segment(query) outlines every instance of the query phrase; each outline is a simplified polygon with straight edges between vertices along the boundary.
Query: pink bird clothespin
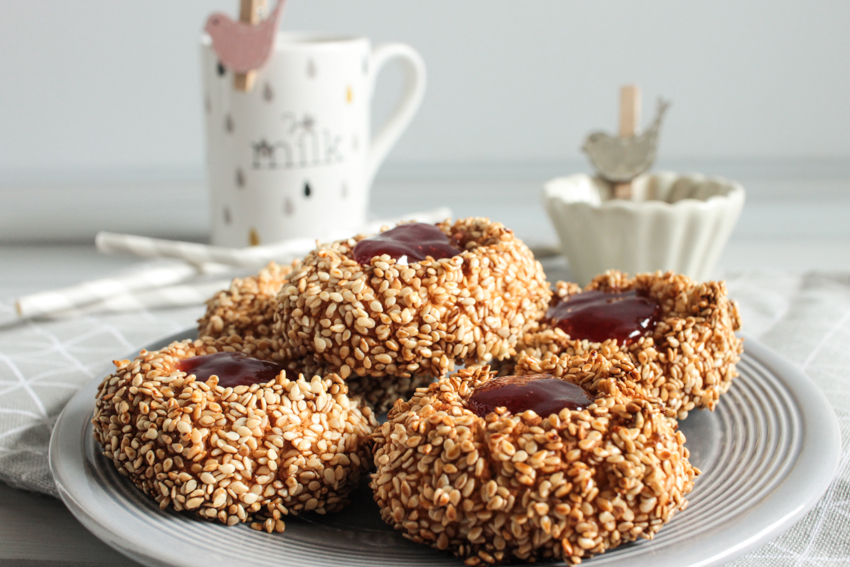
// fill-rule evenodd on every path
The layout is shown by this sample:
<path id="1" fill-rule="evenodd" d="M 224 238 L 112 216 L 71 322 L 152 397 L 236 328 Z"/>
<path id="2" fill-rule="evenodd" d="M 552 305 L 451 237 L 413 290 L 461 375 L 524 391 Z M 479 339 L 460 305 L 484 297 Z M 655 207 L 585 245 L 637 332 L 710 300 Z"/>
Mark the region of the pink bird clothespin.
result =
<path id="1" fill-rule="evenodd" d="M 234 85 L 241 90 L 250 90 L 253 85 L 253 71 L 262 67 L 271 55 L 283 6 L 286 0 L 279 0 L 271 14 L 263 21 L 257 23 L 260 0 L 241 0 L 240 21 L 235 21 L 224 13 L 215 13 L 210 15 L 204 29 L 211 36 L 213 49 L 224 66 L 236 73 Z"/>

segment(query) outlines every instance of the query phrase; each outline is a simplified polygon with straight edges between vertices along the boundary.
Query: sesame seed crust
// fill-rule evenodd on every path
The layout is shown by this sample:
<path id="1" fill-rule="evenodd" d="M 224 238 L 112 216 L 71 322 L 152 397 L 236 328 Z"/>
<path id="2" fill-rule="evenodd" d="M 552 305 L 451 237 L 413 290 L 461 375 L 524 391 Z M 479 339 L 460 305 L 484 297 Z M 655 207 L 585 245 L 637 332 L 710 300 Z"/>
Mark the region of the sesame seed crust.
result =
<path id="1" fill-rule="evenodd" d="M 273 360 L 287 366 L 290 371 L 322 376 L 331 372 L 325 366 L 310 359 L 293 361 L 287 361 L 282 358 L 278 338 L 272 334 L 273 319 L 276 308 L 276 297 L 286 277 L 301 261 L 297 260 L 292 265 L 280 266 L 273 262 L 261 270 L 257 275 L 233 280 L 229 289 L 220 292 L 206 302 L 208 310 L 199 321 L 198 337 L 207 336 L 223 340 L 235 345 L 243 343 L 243 337 L 267 338 L 267 341 L 253 341 L 259 351 L 251 355 L 266 360 Z M 391 377 L 353 376 L 347 383 L 349 395 L 358 396 L 372 407 L 374 414 L 386 413 L 396 399 L 410 397 L 416 388 L 432 382 L 434 377 L 427 374 L 408 377 Z"/>
<path id="2" fill-rule="evenodd" d="M 542 320 L 534 330 L 523 336 L 517 348 L 518 356 L 530 355 L 544 360 L 561 357 L 565 359 L 562 365 L 567 365 L 569 357 L 595 350 L 610 360 L 629 360 L 637 369 L 640 377 L 637 381 L 638 391 L 645 396 L 659 399 L 666 409 L 668 417 L 684 420 L 693 408 L 706 408 L 713 410 L 721 394 L 725 393 L 738 373 L 735 367 L 743 350 L 743 340 L 734 334 L 741 326 L 737 303 L 728 299 L 725 282 L 698 283 L 683 275 L 672 273 L 637 274 L 633 279 L 621 272 L 611 270 L 594 278 L 585 290 L 624 291 L 636 288 L 645 291 L 661 305 L 661 315 L 653 332 L 629 345 L 621 346 L 614 340 L 597 343 L 573 339 L 561 329 L 552 327 Z M 553 302 L 565 300 L 583 291 L 575 283 L 557 282 Z"/>
<path id="3" fill-rule="evenodd" d="M 348 397 L 346 383 L 336 374 L 289 380 L 284 372 L 266 384 L 221 388 L 215 375 L 205 383 L 175 368 L 181 359 L 224 351 L 236 351 L 251 355 L 263 352 L 250 337 L 229 343 L 207 338 L 175 342 L 160 351 L 143 351 L 133 360 L 115 361 L 116 371 L 104 379 L 98 390 L 93 421 L 95 437 L 120 473 L 159 503 L 160 507 L 191 511 L 202 517 L 229 525 L 260 519 L 251 526 L 271 532 L 285 530 L 282 516 L 309 511 L 321 513 L 335 511 L 344 506 L 347 496 L 371 467 L 369 437 L 377 423 L 370 408 L 361 406 L 359 399 Z"/>
<path id="4" fill-rule="evenodd" d="M 409 377 L 419 374 L 442 375 L 458 362 L 471 363 L 505 359 L 512 355 L 519 336 L 543 315 L 551 295 L 543 270 L 528 248 L 507 229 L 484 218 L 468 218 L 436 225 L 448 236 L 456 239 L 464 249 L 457 257 L 402 264 L 387 255 L 375 257 L 367 267 L 352 259 L 352 250 L 363 235 L 321 246 L 309 254 L 280 291 L 273 332 L 281 339 L 283 359 L 312 358 L 339 372 L 340 376 Z"/>
<path id="5" fill-rule="evenodd" d="M 425 386 L 433 382 L 434 378 L 429 374 L 418 374 L 410 377 L 383 376 L 379 377 L 367 376 L 349 376 L 345 383 L 350 397 L 357 397 L 364 403 L 369 405 L 376 416 L 386 413 L 397 399 L 407 399 L 414 393 L 417 388 Z M 297 371 L 309 375 L 324 375 L 332 372 L 327 367 L 310 359 L 302 359 L 294 362 L 284 363 L 291 371 Z M 281 359 L 279 352 L 271 353 L 266 354 L 275 359 Z"/>
<path id="6" fill-rule="evenodd" d="M 454 553 L 471 565 L 552 559 L 575 563 L 639 537 L 650 538 L 678 511 L 684 509 L 698 471 L 689 464 L 684 436 L 656 405 L 632 389 L 637 373 L 629 361 L 610 361 L 594 352 L 569 359 L 569 370 L 560 378 L 582 385 L 596 400 L 583 411 L 564 410 L 542 419 L 531 410 L 514 416 L 499 408 L 483 420 L 464 406 L 474 387 L 491 379 L 487 367 L 463 369 L 417 391 L 409 402 L 398 401 L 390 411 L 387 422 L 375 430 L 375 466 L 371 486 L 384 519 L 411 540 Z M 532 374 L 541 361 L 525 356 L 516 370 Z"/>
<path id="7" fill-rule="evenodd" d="M 198 320 L 198 336 L 222 337 L 239 336 L 270 337 L 276 308 L 276 297 L 286 277 L 301 261 L 296 261 L 292 265 L 280 266 L 272 261 L 255 276 L 233 279 L 229 289 L 221 291 L 206 302 L 207 309 L 203 317 Z"/>

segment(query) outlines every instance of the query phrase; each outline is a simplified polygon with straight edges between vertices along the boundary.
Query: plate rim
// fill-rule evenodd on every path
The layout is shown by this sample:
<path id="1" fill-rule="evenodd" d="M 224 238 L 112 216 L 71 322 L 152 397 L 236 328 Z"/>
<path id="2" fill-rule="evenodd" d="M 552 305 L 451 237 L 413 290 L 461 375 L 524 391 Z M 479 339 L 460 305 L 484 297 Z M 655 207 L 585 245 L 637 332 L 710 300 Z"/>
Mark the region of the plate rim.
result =
<path id="1" fill-rule="evenodd" d="M 833 481 L 838 468 L 841 454 L 840 430 L 837 418 L 825 394 L 808 376 L 774 350 L 745 333 L 739 333 L 745 340 L 745 355 L 758 361 L 782 384 L 799 409 L 802 431 L 802 446 L 789 473 L 773 491 L 743 517 L 748 518 L 755 514 L 762 518 L 774 518 L 759 523 L 759 529 L 745 535 L 737 544 L 717 550 L 707 556 L 688 563 L 689 567 L 706 567 L 725 563 L 746 553 L 783 533 L 814 507 Z M 144 546 L 121 534 L 107 518 L 99 517 L 96 509 L 81 502 L 75 495 L 73 475 L 66 476 L 67 471 L 76 466 L 77 472 L 87 478 L 84 453 L 85 431 L 94 403 L 94 392 L 103 377 L 99 374 L 71 398 L 57 419 L 49 443 L 48 458 L 50 471 L 62 501 L 75 517 L 94 535 L 119 552 L 146 565 L 191 565 L 178 560 L 163 547 Z M 188 338 L 197 330 L 194 326 L 150 342 L 144 348 L 161 348 L 154 346 Z M 71 463 L 62 462 L 63 438 L 73 438 L 76 430 L 76 446 L 80 446 Z M 830 411 L 815 411 L 818 406 L 825 407 Z M 604 563 L 605 554 L 598 556 Z"/>

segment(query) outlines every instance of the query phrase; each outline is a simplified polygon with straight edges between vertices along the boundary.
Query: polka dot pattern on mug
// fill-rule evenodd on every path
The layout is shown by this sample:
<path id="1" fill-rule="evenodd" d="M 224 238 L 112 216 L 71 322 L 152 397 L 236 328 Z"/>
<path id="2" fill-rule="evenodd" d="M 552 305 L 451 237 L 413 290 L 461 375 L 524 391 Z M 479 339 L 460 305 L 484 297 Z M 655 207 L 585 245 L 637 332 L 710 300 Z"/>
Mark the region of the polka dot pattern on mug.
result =
<path id="1" fill-rule="evenodd" d="M 257 74 L 257 81 L 250 91 L 235 90 L 232 69 L 219 66 L 220 58 L 207 46 L 203 51 L 203 88 L 199 94 L 208 141 L 206 158 L 213 216 L 211 240 L 217 245 L 242 247 L 262 241 L 263 245 L 334 226 L 360 222 L 366 215 L 370 179 L 379 159 L 370 154 L 370 95 L 378 68 L 367 39 L 336 41 L 318 35 L 320 45 L 313 46 L 301 40 L 301 34 L 282 33 L 272 57 Z M 405 57 L 389 49 L 380 61 Z M 326 49 L 329 40 L 335 48 Z"/>

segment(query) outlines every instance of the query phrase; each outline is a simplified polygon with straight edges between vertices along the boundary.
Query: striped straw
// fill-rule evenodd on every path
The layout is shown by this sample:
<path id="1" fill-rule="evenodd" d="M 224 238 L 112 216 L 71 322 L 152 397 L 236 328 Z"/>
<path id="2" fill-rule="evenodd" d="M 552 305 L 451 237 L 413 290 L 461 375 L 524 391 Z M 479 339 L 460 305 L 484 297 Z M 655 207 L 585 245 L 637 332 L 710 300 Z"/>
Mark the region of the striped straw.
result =
<path id="1" fill-rule="evenodd" d="M 16 301 L 16 310 L 20 318 L 44 317 L 57 313 L 69 313 L 83 306 L 94 304 L 101 304 L 109 298 L 120 296 L 128 296 L 146 289 L 162 288 L 185 281 L 202 273 L 211 274 L 220 274 L 228 272 L 232 269 L 221 265 L 205 264 L 198 266 L 181 263 L 172 263 L 167 265 L 159 265 L 147 267 L 116 276 L 94 280 L 70 287 L 23 296 Z"/>
<path id="2" fill-rule="evenodd" d="M 195 264 L 211 262 L 232 266 L 250 268 L 260 267 L 274 258 L 285 263 L 291 255 L 308 250 L 315 245 L 315 240 L 303 239 L 289 240 L 271 250 L 266 246 L 247 249 L 239 249 L 152 238 L 133 235 L 101 232 L 96 235 L 95 243 L 98 250 L 105 254 L 126 253 L 149 258 L 165 257 L 179 259 Z"/>
<path id="3" fill-rule="evenodd" d="M 127 253 L 149 258 L 164 257 L 180 259 L 195 264 L 214 263 L 245 268 L 259 268 L 271 261 L 282 263 L 288 263 L 305 255 L 315 248 L 317 239 L 305 238 L 290 239 L 276 244 L 246 248 L 233 248 L 151 238 L 132 235 L 101 232 L 96 237 L 96 245 L 98 250 L 104 253 Z M 435 210 L 413 213 L 397 218 L 380 220 L 354 230 L 341 231 L 337 230 L 324 235 L 321 240 L 330 241 L 346 238 L 354 234 L 363 233 L 375 233 L 383 226 L 391 226 L 403 221 L 416 220 L 423 222 L 438 222 L 451 217 L 451 209 L 443 207 Z"/>
<path id="4" fill-rule="evenodd" d="M 77 307 L 44 315 L 44 317 L 61 318 L 97 313 L 112 313 L 148 309 L 156 309 L 186 307 L 202 304 L 219 291 L 226 289 L 231 285 L 231 279 L 194 283 L 182 284 L 132 292 L 123 292 L 113 296 Z"/>
<path id="5" fill-rule="evenodd" d="M 61 289 L 33 294 L 20 298 L 16 303 L 16 309 L 19 316 L 25 318 L 42 316 L 50 313 L 69 310 L 79 306 L 108 298 L 119 294 L 152 287 L 164 286 L 183 281 L 198 274 L 198 269 L 191 265 L 179 264 L 181 265 L 159 266 L 116 277 L 100 279 Z"/>
<path id="6" fill-rule="evenodd" d="M 305 255 L 317 245 L 315 239 L 301 238 L 266 246 L 241 249 L 212 246 L 194 243 L 156 239 L 138 236 L 102 232 L 97 235 L 96 244 L 99 251 L 108 253 L 121 252 L 151 258 L 166 257 L 179 259 L 189 262 L 150 267 L 114 277 L 95 280 L 67 288 L 24 296 L 15 303 L 20 318 L 59 316 L 100 311 L 110 311 L 200 304 L 215 292 L 228 286 L 205 282 L 176 285 L 201 274 L 221 274 L 236 268 L 256 270 L 273 260 L 284 264 Z M 355 233 L 375 233 L 383 226 L 390 226 L 406 220 L 418 220 L 424 222 L 437 222 L 451 217 L 451 210 L 446 207 L 434 210 L 410 214 L 399 218 L 376 221 L 356 231 L 336 231 L 325 236 L 328 241 L 345 238 Z"/>
<path id="7" fill-rule="evenodd" d="M 155 309 L 185 307 L 202 304 L 216 293 L 229 287 L 232 280 L 228 279 L 175 285 L 131 292 L 121 292 L 115 295 L 74 307 L 38 314 L 40 318 L 58 319 L 98 313 L 112 313 L 148 309 Z"/>

